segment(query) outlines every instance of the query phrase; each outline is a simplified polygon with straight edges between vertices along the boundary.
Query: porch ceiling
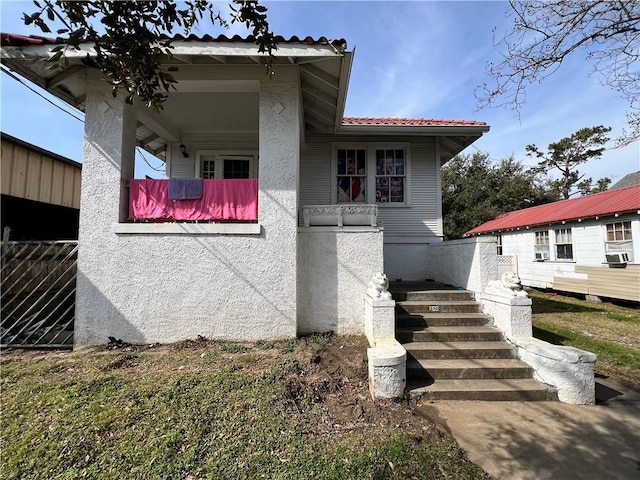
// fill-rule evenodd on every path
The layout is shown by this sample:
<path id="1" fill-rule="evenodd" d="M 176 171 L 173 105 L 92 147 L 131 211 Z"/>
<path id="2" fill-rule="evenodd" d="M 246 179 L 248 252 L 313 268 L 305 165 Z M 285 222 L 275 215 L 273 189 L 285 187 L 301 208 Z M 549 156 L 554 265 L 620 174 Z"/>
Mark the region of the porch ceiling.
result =
<path id="1" fill-rule="evenodd" d="M 187 86 L 178 85 L 179 92 L 171 92 L 161 116 L 141 106 L 138 110 L 137 142 L 139 146 L 160 158 L 164 158 L 165 144 L 179 140 L 181 132 L 190 130 L 207 131 L 258 131 L 258 82 L 223 80 L 208 83 L 204 80 Z M 300 83 L 305 132 L 332 133 L 340 129 L 353 53 L 346 51 L 345 40 L 330 41 L 323 37 L 317 39 L 292 37 L 287 40 L 279 37 L 279 45 L 272 62 L 277 77 L 279 66 L 296 66 Z M 70 67 L 65 70 L 53 69 L 42 59 L 48 57 L 50 49 L 58 43 L 58 39 L 2 34 L 1 63 L 69 104 L 84 112 L 86 92 L 86 67 L 81 61 L 91 50 L 90 44 L 83 44 L 81 50 L 69 52 Z M 192 36 L 186 39 L 177 35 L 174 40 L 173 56 L 164 63 L 168 68 L 180 70 L 214 65 L 243 68 L 249 66 L 262 68 L 266 59 L 266 55 L 259 55 L 251 38 L 203 37 Z M 199 108 L 190 110 L 179 105 L 193 105 L 194 101 Z M 228 103 L 232 97 L 236 107 L 230 107 Z M 219 112 L 225 112 L 224 121 L 220 120 Z M 202 118 L 208 113 L 205 123 Z"/>

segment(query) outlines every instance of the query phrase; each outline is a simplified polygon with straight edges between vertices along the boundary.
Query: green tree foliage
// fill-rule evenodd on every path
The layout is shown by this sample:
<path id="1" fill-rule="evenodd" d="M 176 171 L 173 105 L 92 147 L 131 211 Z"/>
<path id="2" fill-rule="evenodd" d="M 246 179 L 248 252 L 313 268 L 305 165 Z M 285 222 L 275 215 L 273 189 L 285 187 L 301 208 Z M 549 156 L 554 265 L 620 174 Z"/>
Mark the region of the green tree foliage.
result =
<path id="1" fill-rule="evenodd" d="M 640 74 L 638 68 L 640 57 L 640 2 L 632 0 L 510 0 L 506 15 L 513 20 L 511 28 L 505 33 L 496 36 L 495 47 L 501 56 L 501 61 L 487 64 L 488 75 L 492 80 L 475 90 L 481 106 L 509 106 L 518 111 L 526 100 L 526 92 L 529 87 L 543 81 L 555 72 L 571 57 L 583 59 L 593 68 L 593 76 L 604 86 L 611 88 L 628 101 L 630 109 L 627 115 L 627 128 L 618 140 L 620 144 L 628 144 L 640 137 Z"/>
<path id="2" fill-rule="evenodd" d="M 443 224 L 445 239 L 449 240 L 461 238 L 469 230 L 504 213 L 558 200 L 558 192 L 549 188 L 547 178 L 536 174 L 533 170 L 526 167 L 512 157 L 501 160 L 496 164 L 492 164 L 486 153 L 475 153 L 471 155 L 458 155 L 442 168 L 442 180 Z"/>
<path id="3" fill-rule="evenodd" d="M 80 50 L 80 43 L 91 42 L 96 52 L 92 55 L 86 54 L 85 63 L 100 69 L 111 79 L 114 97 L 121 88 L 127 93 L 126 101 L 131 104 L 136 96 L 154 110 L 160 110 L 170 88 L 175 88 L 176 81 L 169 71 L 162 66 L 162 59 L 171 55 L 172 46 L 169 37 L 177 29 L 182 29 L 182 33 L 189 35 L 197 24 L 207 22 L 227 29 L 229 22 L 219 14 L 215 12 L 211 3 L 204 0 L 192 0 L 178 4 L 172 1 L 69 1 L 33 0 L 38 10 L 31 14 L 24 13 L 24 24 L 38 26 L 42 32 L 49 33 L 56 27 L 58 35 L 64 35 L 64 43 L 54 47 L 49 61 L 58 68 L 65 68 L 68 64 L 65 54 L 69 49 Z M 231 6 L 231 23 L 242 23 L 252 30 L 259 52 L 267 52 L 270 56 L 277 47 L 273 33 L 269 29 L 266 14 L 267 9 L 256 1 L 234 0 Z M 272 73 L 269 58 L 265 63 L 268 73 Z"/>
<path id="4" fill-rule="evenodd" d="M 527 155 L 540 160 L 535 170 L 549 174 L 554 170 L 558 170 L 561 175 L 561 179 L 557 181 L 557 185 L 561 192 L 562 198 L 566 199 L 570 197 L 572 188 L 583 181 L 582 185 L 590 186 L 592 182 L 591 178 L 584 179 L 584 174 L 580 174 L 577 167 L 592 159 L 600 158 L 605 149 L 604 144 L 610 139 L 605 135 L 612 129 L 604 126 L 595 126 L 581 129 L 571 135 L 549 145 L 546 153 L 542 151 L 535 145 L 526 145 Z M 601 179 L 597 183 L 601 185 L 605 180 Z"/>
<path id="5" fill-rule="evenodd" d="M 611 183 L 611 179 L 608 177 L 604 177 L 598 180 L 594 186 L 591 176 L 590 177 L 578 183 L 577 186 L 579 192 L 582 196 L 606 191 Z"/>

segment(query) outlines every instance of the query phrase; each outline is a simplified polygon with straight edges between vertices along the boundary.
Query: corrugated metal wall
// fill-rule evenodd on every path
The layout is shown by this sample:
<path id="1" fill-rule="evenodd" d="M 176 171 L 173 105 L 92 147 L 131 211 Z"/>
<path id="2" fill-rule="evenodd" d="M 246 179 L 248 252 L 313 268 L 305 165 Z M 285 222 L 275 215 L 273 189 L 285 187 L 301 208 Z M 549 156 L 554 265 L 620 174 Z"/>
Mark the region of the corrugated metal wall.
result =
<path id="1" fill-rule="evenodd" d="M 1 194 L 57 205 L 80 209 L 81 167 L 73 161 L 64 161 L 37 148 L 31 149 L 26 145 L 15 143 L 7 139 L 3 135 L 1 147 Z"/>

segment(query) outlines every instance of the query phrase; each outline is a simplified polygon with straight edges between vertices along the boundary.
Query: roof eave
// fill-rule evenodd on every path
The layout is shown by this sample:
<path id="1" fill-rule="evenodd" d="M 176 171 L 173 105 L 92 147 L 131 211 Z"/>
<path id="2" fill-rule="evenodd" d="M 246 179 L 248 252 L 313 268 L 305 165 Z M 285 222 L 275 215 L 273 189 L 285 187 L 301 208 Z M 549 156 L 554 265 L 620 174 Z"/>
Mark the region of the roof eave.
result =
<path id="1" fill-rule="evenodd" d="M 355 47 L 352 52 L 344 52 L 341 68 L 340 83 L 337 100 L 335 120 L 334 131 L 337 133 L 340 129 L 342 125 L 342 119 L 344 115 L 348 90 L 355 51 Z"/>
<path id="2" fill-rule="evenodd" d="M 462 135 L 479 137 L 491 130 L 489 125 L 469 125 L 453 126 L 449 125 L 443 126 L 418 126 L 396 125 L 344 125 L 343 123 L 337 133 L 344 134 L 372 134 L 395 135 L 422 136 L 458 136 Z"/>
<path id="3" fill-rule="evenodd" d="M 480 235 L 492 235 L 523 230 L 529 230 L 548 226 L 561 225 L 574 222 L 580 223 L 581 222 L 591 220 L 597 220 L 611 217 L 615 218 L 626 215 L 640 214 L 640 210 L 634 209 L 595 215 L 590 215 L 546 222 L 531 224 L 518 225 L 504 228 L 499 228 L 484 230 L 476 232 L 470 231 L 465 233 L 464 236 L 468 237 Z"/>
<path id="4" fill-rule="evenodd" d="M 249 56 L 256 57 L 270 57 L 268 52 L 258 52 L 257 44 L 250 42 L 211 42 L 178 40 L 171 42 L 171 51 L 173 55 L 202 55 L 211 56 L 220 55 L 245 57 Z M 272 51 L 272 56 L 289 58 L 290 57 L 339 57 L 345 54 L 329 44 L 289 43 L 278 43 L 277 49 Z M 47 58 L 51 56 L 51 50 L 58 45 L 52 42 L 47 44 L 18 46 L 2 45 L 0 51 L 3 58 Z M 68 59 L 83 58 L 88 54 L 95 55 L 94 42 L 82 42 L 77 49 L 73 48 L 67 49 L 65 55 Z"/>

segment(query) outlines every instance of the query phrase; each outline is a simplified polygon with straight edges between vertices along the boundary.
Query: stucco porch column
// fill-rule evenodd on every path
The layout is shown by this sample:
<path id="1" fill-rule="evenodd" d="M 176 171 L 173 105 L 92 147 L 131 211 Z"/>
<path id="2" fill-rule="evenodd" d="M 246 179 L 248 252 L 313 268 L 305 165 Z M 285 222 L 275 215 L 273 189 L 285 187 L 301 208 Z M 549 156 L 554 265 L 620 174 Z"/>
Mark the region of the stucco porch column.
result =
<path id="1" fill-rule="evenodd" d="M 112 225 L 127 217 L 128 197 L 126 181 L 134 176 L 136 113 L 133 107 L 125 103 L 125 95 L 121 93 L 114 99 L 111 87 L 97 70 L 87 69 L 87 85 L 79 231 L 78 269 L 74 342 L 76 346 L 95 342 L 95 333 L 99 326 L 120 315 L 105 295 L 109 288 L 104 288 L 109 279 L 110 257 L 116 251 L 117 237 L 112 232 Z"/>
<path id="2" fill-rule="evenodd" d="M 275 81 L 265 77 L 261 82 L 259 97 L 259 220 L 272 257 L 264 260 L 265 269 L 270 270 L 265 276 L 274 280 L 273 301 L 291 324 L 281 327 L 281 331 L 290 331 L 291 336 L 296 336 L 297 318 L 296 296 L 297 292 L 296 264 L 297 252 L 298 190 L 300 155 L 300 93 L 297 79 L 290 81 Z"/>

